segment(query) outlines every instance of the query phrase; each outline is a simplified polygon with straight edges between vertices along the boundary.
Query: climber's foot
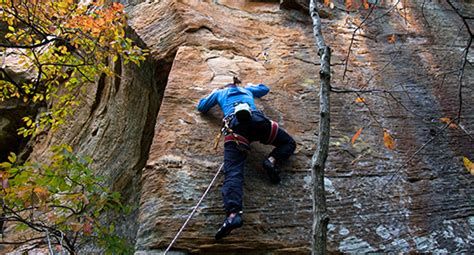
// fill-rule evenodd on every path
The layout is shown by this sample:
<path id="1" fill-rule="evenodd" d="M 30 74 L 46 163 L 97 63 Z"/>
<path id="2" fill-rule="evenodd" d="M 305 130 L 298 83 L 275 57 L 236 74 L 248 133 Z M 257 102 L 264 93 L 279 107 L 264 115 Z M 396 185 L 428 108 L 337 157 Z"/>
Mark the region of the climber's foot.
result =
<path id="1" fill-rule="evenodd" d="M 267 176 L 268 174 L 271 183 L 276 184 L 280 183 L 279 171 L 276 167 L 275 165 L 275 161 L 272 157 L 268 157 L 270 158 L 265 159 L 263 163 L 263 167 L 267 172 Z"/>
<path id="2" fill-rule="evenodd" d="M 233 213 L 228 216 L 225 220 L 223 224 L 216 234 L 215 237 L 216 240 L 219 240 L 229 235 L 232 230 L 240 227 L 243 225 L 242 212 L 238 212 L 240 213 Z"/>

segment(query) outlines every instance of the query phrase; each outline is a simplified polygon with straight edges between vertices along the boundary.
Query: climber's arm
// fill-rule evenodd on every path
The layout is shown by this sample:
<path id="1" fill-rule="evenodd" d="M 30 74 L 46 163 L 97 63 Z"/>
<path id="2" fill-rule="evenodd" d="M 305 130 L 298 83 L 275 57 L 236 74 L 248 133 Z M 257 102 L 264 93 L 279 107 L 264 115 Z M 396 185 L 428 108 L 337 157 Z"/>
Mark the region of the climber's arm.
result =
<path id="1" fill-rule="evenodd" d="M 270 89 L 265 85 L 264 84 L 260 84 L 256 85 L 251 84 L 244 87 L 252 93 L 254 97 L 259 98 L 264 96 L 268 93 Z"/>
<path id="2" fill-rule="evenodd" d="M 210 94 L 206 97 L 201 99 L 197 107 L 197 110 L 203 113 L 205 113 L 207 112 L 214 106 L 218 103 L 218 95 L 220 91 L 216 89 Z"/>

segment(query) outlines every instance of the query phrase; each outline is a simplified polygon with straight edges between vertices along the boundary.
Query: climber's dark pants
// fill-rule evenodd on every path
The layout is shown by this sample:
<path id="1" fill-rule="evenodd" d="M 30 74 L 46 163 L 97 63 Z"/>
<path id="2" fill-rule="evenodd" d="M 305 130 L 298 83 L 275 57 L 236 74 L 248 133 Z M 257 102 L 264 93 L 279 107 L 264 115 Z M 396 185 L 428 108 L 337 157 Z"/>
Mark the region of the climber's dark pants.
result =
<path id="1" fill-rule="evenodd" d="M 276 162 L 283 162 L 291 156 L 296 148 L 296 144 L 293 138 L 281 128 L 275 129 L 276 135 L 274 134 L 270 142 L 268 137 L 271 137 L 272 126 L 272 122 L 268 119 L 260 112 L 252 112 L 252 121 L 239 123 L 235 118 L 230 122 L 230 128 L 237 134 L 244 137 L 250 143 L 254 141 L 258 141 L 265 144 L 270 144 L 276 146 L 270 154 L 276 159 Z M 224 202 L 224 206 L 227 213 L 237 212 L 242 210 L 243 182 L 243 172 L 245 160 L 247 156 L 248 145 L 243 142 L 237 144 L 234 140 L 225 141 L 224 148 L 224 169 L 225 177 L 222 189 L 222 193 Z"/>

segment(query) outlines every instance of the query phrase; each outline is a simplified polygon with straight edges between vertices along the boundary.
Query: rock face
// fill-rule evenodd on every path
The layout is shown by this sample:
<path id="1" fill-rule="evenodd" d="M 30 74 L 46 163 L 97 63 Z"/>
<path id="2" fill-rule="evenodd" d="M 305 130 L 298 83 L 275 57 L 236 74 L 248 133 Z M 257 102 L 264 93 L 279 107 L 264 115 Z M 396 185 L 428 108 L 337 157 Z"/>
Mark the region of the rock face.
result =
<path id="1" fill-rule="evenodd" d="M 152 58 L 140 68 L 131 66 L 117 66 L 121 79 L 102 78 L 91 89 L 83 107 L 69 127 L 47 136 L 38 144 L 32 156 L 40 156 L 49 145 L 64 142 L 72 143 L 78 152 L 94 156 L 96 169 L 107 176 L 116 189 L 124 192 L 131 201 L 139 201 L 138 209 L 124 226 L 138 254 L 150 254 L 164 250 L 181 226 L 222 162 L 222 142 L 216 151 L 212 144 L 220 126 L 221 113 L 216 108 L 206 115 L 199 114 L 195 108 L 199 99 L 225 83 L 236 73 L 244 83 L 266 83 L 271 89 L 270 94 L 257 101 L 258 107 L 293 135 L 298 145 L 297 152 L 283 169 L 281 185 L 271 185 L 260 165 L 271 148 L 257 144 L 252 145 L 245 171 L 244 226 L 222 241 L 214 242 L 213 235 L 224 218 L 220 193 L 222 174 L 198 211 L 174 246 L 174 250 L 192 254 L 310 254 L 312 214 L 310 164 L 317 136 L 318 115 L 319 65 L 314 43 L 310 18 L 302 12 L 281 9 L 278 1 L 164 1 L 127 1 L 131 26 L 151 51 Z M 328 250 L 332 252 L 465 252 L 474 253 L 474 180 L 463 167 L 461 157 L 473 158 L 474 102 L 472 65 L 467 64 L 464 76 L 462 118 L 460 127 L 444 129 L 440 118 L 455 118 L 458 110 L 457 70 L 462 60 L 461 53 L 467 42 L 460 20 L 446 5 L 418 0 L 391 8 L 391 2 L 377 7 L 355 37 L 349 52 L 353 30 L 370 11 L 342 12 L 342 1 L 334 1 L 336 6 L 330 19 L 323 19 L 324 36 L 333 50 L 333 87 L 377 90 L 372 94 L 332 93 L 332 136 L 325 181 L 330 217 Z M 394 151 L 383 146 L 383 129 L 389 130 L 398 145 Z M 362 134 L 352 146 L 350 139 L 359 128 L 363 128 Z M 465 3 L 463 9 L 472 10 L 472 5 Z M 354 100 L 363 96 L 366 104 Z M 347 70 L 344 60 L 349 55 Z M 473 61 L 472 53 L 467 57 Z"/>
<path id="2" fill-rule="evenodd" d="M 17 135 L 17 129 L 23 125 L 22 117 L 28 115 L 34 115 L 36 111 L 35 107 L 29 106 L 16 99 L 8 99 L 10 100 L 0 101 L 0 162 L 6 161 L 8 154 L 12 151 L 17 152 L 24 142 L 22 136 Z M 5 78 L 18 84 L 22 84 L 32 80 L 35 78 L 36 73 L 33 68 L 25 67 L 25 65 L 20 64 L 20 57 L 22 53 L 20 50 L 12 49 L 7 49 L 0 54 L 2 73 L 2 78 L 5 74 Z M 0 24 L 1 27 L 4 24 Z"/>
<path id="3" fill-rule="evenodd" d="M 216 171 L 222 159 L 222 148 L 214 152 L 211 145 L 219 127 L 221 113 L 216 110 L 207 115 L 200 115 L 195 108 L 199 99 L 228 81 L 233 73 L 238 74 L 244 82 L 262 82 L 271 86 L 271 93 L 257 102 L 260 108 L 296 137 L 299 148 L 294 158 L 284 170 L 282 186 L 271 186 L 259 164 L 270 148 L 254 145 L 249 155 L 245 175 L 245 225 L 222 242 L 215 243 L 212 237 L 223 217 L 219 185 L 212 190 L 199 211 L 175 246 L 176 250 L 205 254 L 224 253 L 266 254 L 309 253 L 310 243 L 311 209 L 309 165 L 315 146 L 317 119 L 318 63 L 308 18 L 300 13 L 280 10 L 279 4 L 238 1 L 222 1 L 212 4 L 190 2 L 163 2 L 137 5 L 132 10 L 132 25 L 156 54 L 166 52 L 164 48 L 178 48 L 155 129 L 155 135 L 144 171 L 136 249 L 140 251 L 162 250 L 168 245 Z M 383 20 L 375 20 L 356 37 L 351 52 L 347 77 L 342 81 L 343 66 L 354 25 L 354 16 L 336 12 L 332 19 L 324 21 L 325 35 L 333 50 L 334 86 L 342 87 L 349 82 L 349 87 L 362 87 L 402 91 L 391 100 L 379 95 L 366 95 L 370 110 L 353 102 L 357 95 L 333 94 L 333 140 L 327 171 L 326 184 L 331 221 L 329 228 L 329 250 L 345 252 L 394 251 L 442 252 L 447 251 L 472 251 L 472 216 L 473 212 L 472 177 L 464 171 L 459 157 L 464 154 L 473 156 L 472 139 L 460 130 L 447 130 L 405 166 L 405 162 L 430 138 L 430 129 L 440 133 L 440 117 L 453 116 L 457 108 L 455 75 L 442 85 L 436 75 L 461 59 L 448 53 L 460 51 L 467 41 L 451 33 L 443 32 L 459 24 L 455 16 L 440 5 L 430 3 L 424 11 L 430 26 L 441 30 L 426 28 L 418 4 L 404 7 L 406 21 L 397 14 L 391 14 Z M 472 88 L 466 87 L 462 124 L 469 130 L 473 129 Z M 382 145 L 382 128 L 389 128 L 399 147 L 393 152 Z M 350 146 L 349 139 L 362 126 L 365 132 L 354 146 Z M 173 29 L 173 37 L 167 37 L 162 34 Z M 473 79 L 472 74 L 466 76 L 465 85 Z M 455 47 L 445 46 L 447 42 L 454 42 Z M 381 16 L 390 6 L 377 12 Z M 393 34 L 396 42 L 386 39 Z"/>

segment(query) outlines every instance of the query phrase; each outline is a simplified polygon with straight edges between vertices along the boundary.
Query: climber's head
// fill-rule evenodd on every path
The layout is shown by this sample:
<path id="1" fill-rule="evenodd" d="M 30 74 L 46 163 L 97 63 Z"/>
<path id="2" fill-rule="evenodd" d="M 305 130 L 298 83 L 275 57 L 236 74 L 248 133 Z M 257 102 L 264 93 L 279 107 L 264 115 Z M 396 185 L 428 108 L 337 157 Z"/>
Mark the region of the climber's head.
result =
<path id="1" fill-rule="evenodd" d="M 240 85 L 242 83 L 240 79 L 236 76 L 233 76 L 233 84 L 236 85 Z"/>
<path id="2" fill-rule="evenodd" d="M 233 82 L 231 83 L 226 84 L 225 87 L 238 86 L 242 83 L 240 79 L 236 76 L 233 76 Z"/>

